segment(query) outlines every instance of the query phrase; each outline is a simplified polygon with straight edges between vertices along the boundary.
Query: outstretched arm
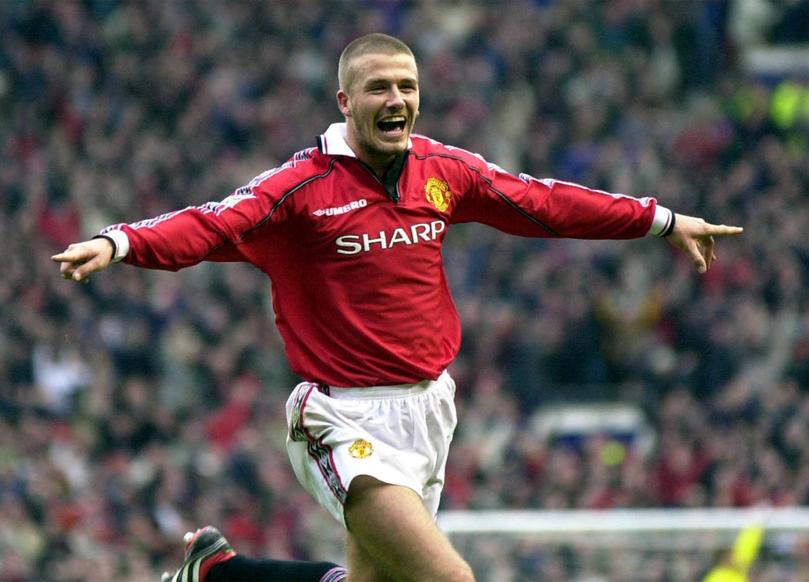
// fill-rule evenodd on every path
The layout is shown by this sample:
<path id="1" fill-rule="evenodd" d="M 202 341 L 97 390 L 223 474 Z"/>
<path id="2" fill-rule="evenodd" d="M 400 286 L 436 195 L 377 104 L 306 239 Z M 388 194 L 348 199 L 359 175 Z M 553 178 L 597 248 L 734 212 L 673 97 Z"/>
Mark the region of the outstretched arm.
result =
<path id="1" fill-rule="evenodd" d="M 691 258 L 699 273 L 705 273 L 716 258 L 714 237 L 718 236 L 737 235 L 743 232 L 743 227 L 710 224 L 700 218 L 679 214 L 675 214 L 675 227 L 671 234 L 667 237 L 670 243 L 686 253 Z"/>

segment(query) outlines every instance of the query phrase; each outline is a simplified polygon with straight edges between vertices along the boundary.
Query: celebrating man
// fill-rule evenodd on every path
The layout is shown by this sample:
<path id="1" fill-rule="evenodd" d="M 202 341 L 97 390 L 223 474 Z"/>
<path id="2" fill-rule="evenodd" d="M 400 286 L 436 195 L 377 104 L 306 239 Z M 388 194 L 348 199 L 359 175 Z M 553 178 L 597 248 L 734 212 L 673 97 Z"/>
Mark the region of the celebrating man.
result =
<path id="1" fill-rule="evenodd" d="M 346 122 L 329 126 L 316 147 L 299 152 L 280 167 L 265 172 L 220 202 L 191 207 L 144 221 L 107 227 L 97 238 L 72 245 L 54 257 L 64 277 L 79 281 L 119 260 L 140 267 L 175 270 L 205 261 L 248 261 L 270 277 L 276 320 L 291 367 L 304 381 L 294 388 L 287 403 L 289 457 L 301 485 L 347 529 L 347 567 L 351 580 L 472 581 L 472 571 L 435 524 L 450 441 L 457 421 L 453 399 L 456 386 L 447 371 L 460 346 L 460 324 L 443 269 L 441 247 L 450 224 L 475 221 L 514 235 L 555 238 L 621 239 L 660 235 L 689 255 L 700 273 L 708 269 L 714 259 L 714 236 L 740 234 L 741 228 L 709 224 L 701 219 L 672 213 L 652 199 L 607 193 L 564 182 L 511 174 L 475 154 L 411 133 L 419 113 L 419 79 L 414 53 L 400 40 L 376 32 L 356 39 L 345 48 L 339 62 L 337 104 Z M 189 537 L 185 561 L 174 580 L 283 580 L 274 561 L 251 561 L 236 555 L 216 529 L 206 528 Z M 336 579 L 343 574 L 328 564 L 307 579 Z"/>

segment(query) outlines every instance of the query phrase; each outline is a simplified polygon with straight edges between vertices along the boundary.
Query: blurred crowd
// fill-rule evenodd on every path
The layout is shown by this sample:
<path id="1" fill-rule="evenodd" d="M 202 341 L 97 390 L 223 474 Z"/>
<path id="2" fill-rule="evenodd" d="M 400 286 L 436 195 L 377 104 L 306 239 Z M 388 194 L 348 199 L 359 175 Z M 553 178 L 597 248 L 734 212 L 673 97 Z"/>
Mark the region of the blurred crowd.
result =
<path id="1" fill-rule="evenodd" d="M 112 223 L 129 222 L 223 197 L 306 146 L 340 115 L 334 101 L 337 56 L 348 41 L 365 32 L 385 31 L 407 40 L 419 59 L 423 110 L 416 131 L 481 154 L 505 168 L 635 195 L 650 195 L 679 212 L 746 227 L 743 237 L 719 242 L 716 265 L 704 276 L 664 241 L 603 242 L 524 240 L 474 225 L 453 228 L 444 247 L 447 267 L 466 333 L 455 365 L 460 423 L 449 464 L 444 506 L 455 509 L 751 506 L 809 504 L 809 236 L 809 80 L 752 74 L 740 67 L 742 48 L 759 42 L 807 42 L 808 3 L 716 0 L 517 0 L 507 3 L 439 1 L 228 1 L 13 0 L 0 3 L 0 237 L 6 249 L 0 287 L 0 581 L 146 580 L 178 561 L 182 532 L 207 523 L 218 524 L 240 552 L 306 559 L 330 551 L 320 512 L 295 481 L 285 458 L 283 404 L 296 380 L 285 363 L 264 276 L 245 265 L 201 265 L 174 275 L 118 266 L 79 286 L 61 280 L 50 255 Z M 641 407 L 654 431 L 653 447 L 602 433 L 567 439 L 538 436 L 531 419 L 548 403 L 623 400 Z M 536 548 L 518 567 L 541 572 Z"/>

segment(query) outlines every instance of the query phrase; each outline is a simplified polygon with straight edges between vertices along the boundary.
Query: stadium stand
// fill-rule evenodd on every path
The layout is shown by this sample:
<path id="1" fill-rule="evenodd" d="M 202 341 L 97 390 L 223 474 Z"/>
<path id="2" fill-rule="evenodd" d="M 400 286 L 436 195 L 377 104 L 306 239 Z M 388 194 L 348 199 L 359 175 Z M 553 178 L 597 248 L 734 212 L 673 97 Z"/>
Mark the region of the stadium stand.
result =
<path id="1" fill-rule="evenodd" d="M 399 35 L 417 50 L 425 93 L 417 131 L 482 154 L 507 168 L 626 193 L 655 195 L 667 207 L 746 227 L 745 236 L 722 243 L 717 264 L 703 277 L 660 241 L 598 243 L 526 240 L 495 235 L 484 228 L 458 227 L 445 246 L 447 268 L 466 332 L 461 354 L 454 366 L 461 421 L 450 460 L 443 505 L 448 509 L 561 509 L 788 506 L 809 504 L 809 177 L 809 77 L 757 74 L 739 65 L 742 42 L 806 42 L 807 2 L 790 2 L 790 15 L 739 16 L 743 2 L 632 0 L 597 3 L 580 0 L 493 2 L 362 2 L 358 11 L 336 1 L 258 2 L 67 1 L 0 2 L 0 237 L 6 249 L 0 287 L 0 580 L 149 580 L 175 562 L 182 531 L 207 523 L 217 524 L 240 552 L 280 557 L 338 559 L 314 505 L 295 482 L 284 453 L 283 402 L 295 381 L 285 364 L 263 278 L 243 265 L 201 265 L 176 276 L 117 267 L 78 287 L 62 281 L 47 257 L 109 223 L 133 220 L 224 196 L 305 146 L 337 116 L 333 64 L 347 40 L 375 29 Z M 564 434 L 537 431 L 537 416 L 551 405 L 627 403 L 641 412 L 652 440 L 605 431 Z M 543 580 L 572 579 L 565 560 L 555 558 Z M 530 547 L 512 567 L 516 573 L 539 568 Z M 760 576 L 790 576 L 790 565 L 761 563 Z"/>

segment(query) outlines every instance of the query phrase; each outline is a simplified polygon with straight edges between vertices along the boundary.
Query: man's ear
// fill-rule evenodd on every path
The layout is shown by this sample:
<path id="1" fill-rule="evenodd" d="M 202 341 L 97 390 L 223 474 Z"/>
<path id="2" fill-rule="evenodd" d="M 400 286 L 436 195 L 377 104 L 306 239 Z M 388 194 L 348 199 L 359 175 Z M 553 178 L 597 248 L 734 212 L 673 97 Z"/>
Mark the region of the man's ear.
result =
<path id="1" fill-rule="evenodd" d="M 340 89 L 336 95 L 338 107 L 342 114 L 346 117 L 351 117 L 351 112 L 349 104 L 349 96 L 344 90 Z"/>

